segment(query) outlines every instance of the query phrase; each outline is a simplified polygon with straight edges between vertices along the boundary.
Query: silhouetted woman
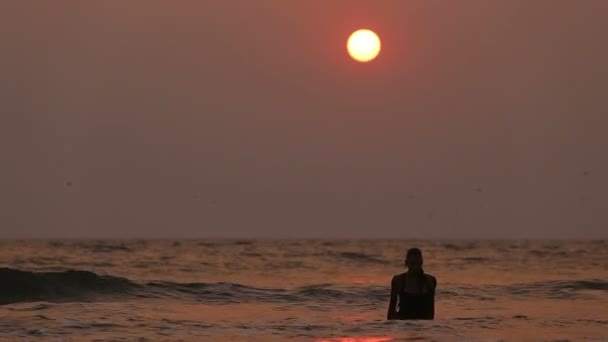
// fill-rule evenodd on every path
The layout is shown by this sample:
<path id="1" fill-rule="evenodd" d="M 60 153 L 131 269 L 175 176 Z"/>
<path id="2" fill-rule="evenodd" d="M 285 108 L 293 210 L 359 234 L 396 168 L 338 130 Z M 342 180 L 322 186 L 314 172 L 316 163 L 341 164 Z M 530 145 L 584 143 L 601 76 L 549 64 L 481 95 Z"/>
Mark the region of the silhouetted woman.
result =
<path id="1" fill-rule="evenodd" d="M 405 264 L 408 268 L 407 272 L 394 276 L 391 283 L 391 293 L 387 317 L 388 320 L 397 319 L 434 319 L 434 300 L 437 283 L 436 278 L 431 275 L 424 272 L 422 268 L 423 263 L 423 259 L 421 250 L 417 248 L 412 248 L 407 251 Z"/>

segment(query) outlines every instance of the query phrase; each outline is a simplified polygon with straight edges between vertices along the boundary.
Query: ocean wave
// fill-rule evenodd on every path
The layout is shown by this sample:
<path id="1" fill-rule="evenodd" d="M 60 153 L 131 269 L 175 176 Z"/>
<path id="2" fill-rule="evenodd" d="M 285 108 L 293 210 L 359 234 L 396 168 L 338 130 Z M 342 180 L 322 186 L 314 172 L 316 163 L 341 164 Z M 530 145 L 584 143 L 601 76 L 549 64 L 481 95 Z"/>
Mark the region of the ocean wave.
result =
<path id="1" fill-rule="evenodd" d="M 30 272 L 7 268 L 0 268 L 0 304 L 6 304 L 29 301 L 46 301 L 83 299 L 97 295 L 129 292 L 139 287 L 138 285 L 125 278 L 98 275 L 92 272 L 75 270 L 60 272 Z"/>
<path id="2" fill-rule="evenodd" d="M 98 274 L 89 271 L 75 270 L 59 272 L 31 272 L 8 268 L 0 268 L 0 304 L 43 301 L 48 302 L 79 301 L 93 301 L 106 299 L 153 298 L 170 298 L 215 304 L 227 304 L 249 302 L 287 303 L 304 302 L 332 302 L 355 305 L 360 304 L 381 303 L 387 300 L 389 290 L 388 286 L 373 286 L 321 284 L 299 287 L 294 289 L 272 288 L 260 288 L 231 282 L 203 283 L 182 283 L 167 281 L 159 281 L 140 283 L 125 278 Z M 588 280 L 563 280 L 515 284 L 503 286 L 465 286 L 448 284 L 439 288 L 437 293 L 438 299 L 470 299 L 483 301 L 494 300 L 503 297 L 529 297 L 558 299 L 585 298 L 589 291 L 608 291 L 608 281 L 597 279 Z"/>
<path id="3" fill-rule="evenodd" d="M 362 253 L 356 252 L 333 252 L 329 254 L 340 261 L 360 263 L 385 264 L 389 264 L 389 262 L 374 256 Z"/>
<path id="4" fill-rule="evenodd" d="M 488 262 L 492 260 L 492 259 L 485 257 L 477 257 L 474 256 L 470 257 L 464 257 L 457 259 L 465 263 L 475 264 Z"/>
<path id="5" fill-rule="evenodd" d="M 170 298 L 217 304 L 224 304 L 250 302 L 299 302 L 343 300 L 352 301 L 362 298 L 383 300 L 387 292 L 386 288 L 355 287 L 342 289 L 329 284 L 312 285 L 289 290 L 278 288 L 261 288 L 228 282 L 206 283 L 181 283 L 165 281 L 138 283 L 125 278 L 97 274 L 89 271 L 74 270 L 59 272 L 32 272 L 6 268 L 0 268 L 0 301 L 0 305 L 14 303 L 43 301 L 47 302 L 88 301 L 102 300 L 109 297 L 114 298 Z"/>
<path id="6" fill-rule="evenodd" d="M 472 250 L 476 248 L 477 248 L 477 243 L 468 241 L 466 242 L 460 242 L 444 243 L 443 242 L 442 247 L 449 250 L 460 251 L 465 251 Z"/>
<path id="7" fill-rule="evenodd" d="M 505 289 L 509 294 L 519 296 L 540 296 L 557 299 L 567 299 L 581 296 L 580 291 L 608 291 L 608 281 L 596 279 L 591 280 L 560 280 L 540 282 L 513 285 L 507 286 Z"/>
<path id="8" fill-rule="evenodd" d="M 548 257 L 552 258 L 557 257 L 566 257 L 570 255 L 570 253 L 566 251 L 561 251 L 552 249 L 546 250 L 542 250 L 535 249 L 528 251 L 528 254 L 534 257 L 543 258 Z"/>
<path id="9" fill-rule="evenodd" d="M 608 281 L 596 279 L 588 280 L 559 280 L 502 285 L 496 285 L 474 286 L 449 284 L 437 289 L 437 299 L 462 300 L 493 301 L 502 298 L 525 299 L 532 298 L 555 299 L 594 299 L 593 292 L 595 293 L 608 291 Z"/>
<path id="10" fill-rule="evenodd" d="M 102 253 L 123 252 L 132 252 L 133 248 L 128 246 L 124 243 L 117 243 L 101 242 L 97 242 L 99 243 L 87 244 L 81 245 L 82 248 L 90 250 L 95 253 Z"/>

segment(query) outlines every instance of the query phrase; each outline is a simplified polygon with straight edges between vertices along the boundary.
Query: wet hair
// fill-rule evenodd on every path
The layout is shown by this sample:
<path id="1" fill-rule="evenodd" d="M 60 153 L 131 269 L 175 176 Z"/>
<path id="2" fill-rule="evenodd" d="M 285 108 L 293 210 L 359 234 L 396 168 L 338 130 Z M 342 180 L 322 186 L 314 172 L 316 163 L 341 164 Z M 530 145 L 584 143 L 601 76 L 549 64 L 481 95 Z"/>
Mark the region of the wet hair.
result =
<path id="1" fill-rule="evenodd" d="M 421 258 L 422 258 L 422 251 L 418 248 L 410 248 L 409 250 L 408 248 L 406 255 L 406 259 L 412 257 L 417 256 Z"/>
<path id="2" fill-rule="evenodd" d="M 407 250 L 406 255 L 406 265 L 407 263 L 407 259 L 411 258 L 412 257 L 419 257 L 422 264 L 422 262 L 423 258 L 421 249 L 417 248 L 411 248 Z M 419 278 L 420 280 L 419 284 L 421 292 L 424 287 L 428 286 L 424 270 L 421 268 L 419 274 Z"/>

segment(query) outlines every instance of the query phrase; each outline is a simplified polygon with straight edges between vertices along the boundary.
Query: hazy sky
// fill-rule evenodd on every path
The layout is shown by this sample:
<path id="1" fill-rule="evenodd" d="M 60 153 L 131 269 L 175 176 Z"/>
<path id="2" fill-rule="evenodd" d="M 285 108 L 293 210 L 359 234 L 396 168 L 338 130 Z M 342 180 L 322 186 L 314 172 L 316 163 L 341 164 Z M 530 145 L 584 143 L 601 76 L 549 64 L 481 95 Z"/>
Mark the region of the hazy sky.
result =
<path id="1" fill-rule="evenodd" d="M 492 238 L 497 237 L 568 238 L 608 237 L 608 0 L 497 0 L 321 0 L 75 1 L 4 1 L 0 6 L 0 237 L 309 237 Z M 375 62 L 362 65 L 351 60 L 344 49 L 349 32 L 361 27 L 373 28 L 383 39 L 383 52 Z"/>

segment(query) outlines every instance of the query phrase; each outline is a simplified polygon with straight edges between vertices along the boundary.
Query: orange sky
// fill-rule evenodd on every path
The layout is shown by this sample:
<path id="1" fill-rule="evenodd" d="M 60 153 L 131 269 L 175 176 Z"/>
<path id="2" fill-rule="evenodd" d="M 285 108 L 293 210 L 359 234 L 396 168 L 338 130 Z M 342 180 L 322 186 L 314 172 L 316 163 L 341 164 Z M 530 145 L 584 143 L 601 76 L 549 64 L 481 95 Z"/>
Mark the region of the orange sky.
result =
<path id="1" fill-rule="evenodd" d="M 31 4 L 20 2 L 0 5 L 2 123 L 0 127 L 0 153 L 4 158 L 0 172 L 0 237 L 399 237 L 605 237 L 608 214 L 606 86 L 608 79 L 607 4 L 604 0 L 491 2 L 479 0 L 449 2 L 436 0 L 230 1 L 166 1 L 97 2 L 59 1 Z M 348 35 L 360 26 L 374 29 L 383 39 L 383 52 L 375 62 L 363 65 L 352 61 L 344 49 Z"/>

